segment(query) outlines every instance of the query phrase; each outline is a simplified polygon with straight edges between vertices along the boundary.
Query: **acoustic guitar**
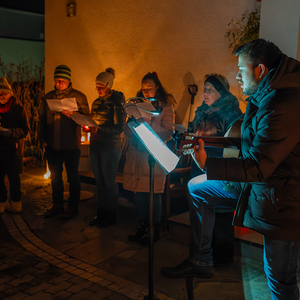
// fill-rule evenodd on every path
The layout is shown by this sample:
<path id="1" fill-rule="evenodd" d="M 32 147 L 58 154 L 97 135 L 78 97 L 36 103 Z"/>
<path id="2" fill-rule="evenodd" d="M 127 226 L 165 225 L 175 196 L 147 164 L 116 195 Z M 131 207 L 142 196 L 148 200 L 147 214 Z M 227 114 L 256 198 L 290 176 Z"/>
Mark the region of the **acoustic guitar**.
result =
<path id="1" fill-rule="evenodd" d="M 197 144 L 199 138 L 203 140 L 206 147 L 219 147 L 224 148 L 223 157 L 238 157 L 239 153 L 239 150 L 241 146 L 241 125 L 243 121 L 242 119 L 238 119 L 232 124 L 223 137 L 213 136 L 200 136 L 195 133 L 185 133 L 177 137 L 176 144 L 176 150 L 181 151 L 185 154 L 191 153 L 187 150 L 194 148 Z"/>

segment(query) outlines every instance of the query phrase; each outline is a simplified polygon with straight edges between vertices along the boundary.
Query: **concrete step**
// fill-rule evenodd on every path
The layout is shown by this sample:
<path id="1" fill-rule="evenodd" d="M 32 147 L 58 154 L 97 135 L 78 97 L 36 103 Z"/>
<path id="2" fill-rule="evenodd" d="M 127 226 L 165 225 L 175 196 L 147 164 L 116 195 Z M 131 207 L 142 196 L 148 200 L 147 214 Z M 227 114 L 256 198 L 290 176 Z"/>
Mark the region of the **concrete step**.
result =
<path id="1" fill-rule="evenodd" d="M 263 236 L 255 231 L 245 228 L 234 226 L 235 235 L 234 248 L 235 254 L 240 256 L 250 258 L 258 261 L 262 261 L 263 253 Z M 181 243 L 185 245 L 189 245 L 191 236 L 190 231 L 190 227 L 189 212 L 185 212 L 177 215 L 172 216 L 167 219 L 169 231 L 172 239 L 176 239 Z"/>

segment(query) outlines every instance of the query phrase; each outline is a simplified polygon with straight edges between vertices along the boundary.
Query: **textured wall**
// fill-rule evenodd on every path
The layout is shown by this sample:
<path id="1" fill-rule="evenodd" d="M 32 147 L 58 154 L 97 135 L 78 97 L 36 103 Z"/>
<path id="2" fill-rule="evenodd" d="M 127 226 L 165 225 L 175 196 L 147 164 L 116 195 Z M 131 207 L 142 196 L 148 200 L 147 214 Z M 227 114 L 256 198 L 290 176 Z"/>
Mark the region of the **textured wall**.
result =
<path id="1" fill-rule="evenodd" d="M 173 94 L 177 101 L 176 114 L 176 123 L 182 123 L 186 125 L 189 113 L 190 96 L 188 92 L 187 85 L 196 83 L 199 87 L 193 111 L 202 103 L 203 78 L 206 73 L 217 72 L 226 76 L 232 86 L 231 90 L 236 96 L 241 97 L 241 92 L 235 79 L 237 68 L 236 59 L 228 48 L 229 42 L 224 36 L 228 24 L 232 18 L 237 19 L 247 10 L 252 11 L 257 0 L 153 0 L 149 1 L 141 0 L 76 0 L 77 12 L 77 17 L 66 17 L 66 10 L 67 0 L 45 0 L 45 30 L 46 92 L 53 88 L 53 69 L 60 64 L 67 64 L 72 70 L 72 79 L 74 87 L 84 92 L 88 97 L 90 105 L 97 96 L 95 89 L 94 80 L 98 73 L 109 67 L 116 69 L 116 76 L 114 88 L 123 92 L 126 98 L 134 96 L 140 87 L 141 78 L 149 71 L 156 71 L 167 91 Z"/>

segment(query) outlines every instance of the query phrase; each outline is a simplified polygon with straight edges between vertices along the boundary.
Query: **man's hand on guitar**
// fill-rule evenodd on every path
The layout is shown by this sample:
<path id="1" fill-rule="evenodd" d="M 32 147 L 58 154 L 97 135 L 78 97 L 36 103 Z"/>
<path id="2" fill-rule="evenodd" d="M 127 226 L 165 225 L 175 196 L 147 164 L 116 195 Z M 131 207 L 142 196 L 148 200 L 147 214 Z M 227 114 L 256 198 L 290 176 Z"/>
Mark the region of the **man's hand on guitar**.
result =
<path id="1" fill-rule="evenodd" d="M 204 147 L 204 142 L 202 139 L 198 139 L 198 144 L 195 145 L 194 150 L 192 154 L 192 156 L 195 162 L 201 170 L 205 170 L 206 169 L 206 165 L 207 155 L 206 151 Z"/>

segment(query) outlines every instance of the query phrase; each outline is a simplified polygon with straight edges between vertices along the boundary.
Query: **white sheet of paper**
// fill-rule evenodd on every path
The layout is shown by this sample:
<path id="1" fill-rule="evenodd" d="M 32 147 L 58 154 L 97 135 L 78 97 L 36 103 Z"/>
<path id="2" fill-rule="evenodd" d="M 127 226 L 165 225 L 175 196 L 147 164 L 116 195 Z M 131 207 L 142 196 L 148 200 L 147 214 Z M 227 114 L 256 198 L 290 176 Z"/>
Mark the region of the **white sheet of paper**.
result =
<path id="1" fill-rule="evenodd" d="M 66 98 L 62 99 L 46 99 L 48 105 L 50 109 L 51 110 L 60 112 L 64 110 L 69 111 L 78 111 L 78 107 L 77 105 L 76 98 Z"/>
<path id="2" fill-rule="evenodd" d="M 176 130 L 180 133 L 182 133 L 187 132 L 186 128 L 182 125 L 180 124 L 174 124 L 175 130 Z"/>
<path id="3" fill-rule="evenodd" d="M 147 101 L 148 102 L 130 103 L 131 102 L 127 103 L 126 104 L 124 108 L 126 112 L 127 115 L 135 117 L 137 119 L 141 118 L 141 117 L 145 119 L 148 118 L 153 117 L 155 116 L 151 113 L 147 112 L 148 111 L 152 111 L 156 110 L 152 103 Z"/>
<path id="4" fill-rule="evenodd" d="M 99 127 L 98 126 L 94 120 L 90 117 L 86 115 L 80 114 L 73 114 L 69 116 L 78 124 L 82 126 L 97 127 Z"/>
<path id="5" fill-rule="evenodd" d="M 1 126 L 0 127 L 0 131 L 4 132 L 9 131 L 9 128 L 5 128 Z"/>

